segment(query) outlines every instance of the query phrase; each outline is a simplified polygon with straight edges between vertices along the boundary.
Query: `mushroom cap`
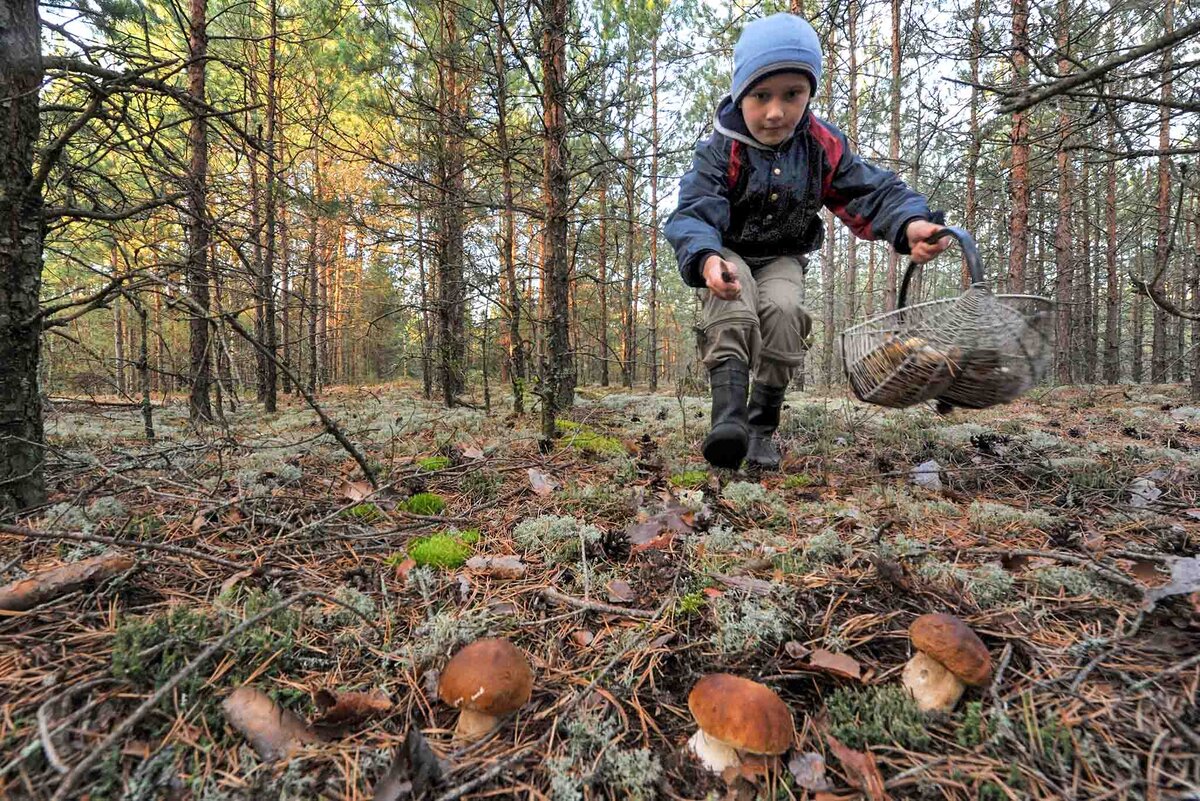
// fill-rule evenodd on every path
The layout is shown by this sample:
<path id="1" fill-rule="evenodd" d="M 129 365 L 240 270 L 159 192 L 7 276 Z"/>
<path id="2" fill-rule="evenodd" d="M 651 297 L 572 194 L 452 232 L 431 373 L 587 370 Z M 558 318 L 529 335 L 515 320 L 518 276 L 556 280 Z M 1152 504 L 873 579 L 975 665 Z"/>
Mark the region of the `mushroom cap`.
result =
<path id="1" fill-rule="evenodd" d="M 964 622 L 953 616 L 945 614 L 927 614 L 919 617 L 910 625 L 909 634 L 914 648 L 930 656 L 967 684 L 977 686 L 986 683 L 992 674 L 991 657 L 984 643 Z"/>
<path id="2" fill-rule="evenodd" d="M 440 676 L 439 693 L 442 700 L 452 707 L 469 709 L 489 715 L 500 716 L 516 711 L 530 699 L 533 679 L 532 672 L 525 654 L 506 639 L 491 638 L 478 640 L 464 647 L 450 661 Z"/>
<path id="3" fill-rule="evenodd" d="M 791 746 L 795 735 L 794 722 L 789 708 L 771 689 L 754 681 L 728 674 L 709 674 L 699 680 L 688 695 L 688 706 L 699 727 L 709 735 L 737 749 L 755 754 L 781 754 Z"/>

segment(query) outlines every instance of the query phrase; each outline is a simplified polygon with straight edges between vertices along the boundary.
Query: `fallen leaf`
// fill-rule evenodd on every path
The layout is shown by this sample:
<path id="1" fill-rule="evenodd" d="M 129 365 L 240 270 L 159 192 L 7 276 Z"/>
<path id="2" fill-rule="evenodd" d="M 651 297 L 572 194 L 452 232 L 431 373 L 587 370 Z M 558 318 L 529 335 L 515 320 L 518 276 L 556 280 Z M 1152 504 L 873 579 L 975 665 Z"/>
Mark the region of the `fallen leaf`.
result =
<path id="1" fill-rule="evenodd" d="M 384 715 L 393 708 L 393 703 L 383 691 L 377 689 L 369 692 L 352 691 L 339 693 L 329 689 L 320 689 L 314 696 L 314 703 L 319 711 L 318 716 L 312 720 L 312 725 L 326 735 L 339 734 L 371 718 Z"/>
<path id="2" fill-rule="evenodd" d="M 320 738 L 295 714 L 280 707 L 266 694 L 250 686 L 242 686 L 232 693 L 222 702 L 222 710 L 230 725 L 245 736 L 259 756 L 266 761 L 275 761 L 289 757 L 308 743 L 318 742 Z"/>
<path id="3" fill-rule="evenodd" d="M 1130 486 L 1130 495 L 1129 504 L 1134 508 L 1146 508 L 1158 500 L 1163 493 L 1150 478 L 1137 478 Z"/>
<path id="4" fill-rule="evenodd" d="M 236 572 L 222 582 L 218 595 L 225 596 L 241 581 L 246 578 L 253 576 L 255 571 L 252 569 L 245 570 Z"/>
<path id="5" fill-rule="evenodd" d="M 718 573 L 712 573 L 711 576 L 727 587 L 745 591 L 751 594 L 761 596 L 767 596 L 777 587 L 770 582 L 752 577 L 738 576 L 729 576 Z"/>
<path id="6" fill-rule="evenodd" d="M 410 557 L 408 557 L 395 566 L 396 577 L 402 582 L 406 582 L 409 573 L 416 565 L 415 560 Z"/>
<path id="7" fill-rule="evenodd" d="M 1176 595 L 1189 594 L 1200 589 L 1200 557 L 1176 558 L 1170 562 L 1171 574 L 1171 581 L 1164 586 L 1149 590 L 1145 594 L 1145 605 L 1148 610 L 1153 609 L 1157 602 L 1163 598 Z"/>
<path id="8" fill-rule="evenodd" d="M 534 493 L 543 497 L 551 495 L 557 484 L 550 479 L 543 473 L 535 468 L 528 468 L 528 475 Z"/>
<path id="9" fill-rule="evenodd" d="M 711 598 L 715 598 L 723 596 L 724 592 L 718 589 L 711 587 L 707 587 L 702 590 L 702 592 L 705 596 Z"/>
<path id="10" fill-rule="evenodd" d="M 465 564 L 466 568 L 470 571 L 498 579 L 519 579 L 524 577 L 526 572 L 526 566 L 518 556 L 495 556 L 477 555 L 468 559 Z"/>
<path id="11" fill-rule="evenodd" d="M 344 481 L 341 488 L 341 494 L 345 499 L 353 501 L 362 501 L 371 496 L 373 489 L 369 483 L 364 481 L 353 482 L 349 481 Z"/>
<path id="12" fill-rule="evenodd" d="M 446 770 L 418 729 L 414 727 L 409 730 L 403 747 L 398 750 L 390 768 L 374 789 L 373 801 L 398 801 L 404 798 L 422 798 L 430 788 L 441 783 Z"/>
<path id="13" fill-rule="evenodd" d="M 813 652 L 810 649 L 797 641 L 791 640 L 785 643 L 784 648 L 785 653 L 791 658 L 795 660 L 801 660 Z"/>
<path id="14" fill-rule="evenodd" d="M 827 779 L 825 761 L 822 755 L 810 752 L 805 754 L 793 753 L 788 762 L 788 768 L 799 787 L 813 792 L 824 791 L 832 789 Z"/>
<path id="15" fill-rule="evenodd" d="M 670 546 L 676 536 L 673 532 L 667 531 L 661 535 L 650 540 L 634 546 L 631 550 L 631 554 L 637 554 L 649 550 L 662 550 Z"/>
<path id="16" fill-rule="evenodd" d="M 854 659 L 846 654 L 834 653 L 824 649 L 815 649 L 812 654 L 807 666 L 818 671 L 829 673 L 857 681 L 861 681 L 861 665 Z"/>
<path id="17" fill-rule="evenodd" d="M 627 582 L 616 578 L 608 583 L 607 588 L 609 601 L 612 603 L 627 603 L 633 601 L 636 597 L 636 593 Z"/>
<path id="18" fill-rule="evenodd" d="M 1200 520 L 1200 508 L 1195 508 L 1191 509 L 1183 510 L 1185 511 L 1182 513 L 1195 520 Z"/>
<path id="19" fill-rule="evenodd" d="M 675 638 L 675 632 L 668 632 L 652 640 L 650 644 L 651 648 L 659 648 L 665 646 Z"/>
<path id="20" fill-rule="evenodd" d="M 825 734 L 826 740 L 830 748 L 845 770 L 847 781 L 854 787 L 864 792 L 871 801 L 886 801 L 890 798 L 886 792 L 883 779 L 873 755 L 870 751 L 862 752 L 847 747 L 831 734 Z"/>
<path id="21" fill-rule="evenodd" d="M 586 647 L 594 641 L 595 637 L 593 633 L 589 631 L 580 629 L 572 632 L 570 636 L 575 643 L 581 647 Z"/>

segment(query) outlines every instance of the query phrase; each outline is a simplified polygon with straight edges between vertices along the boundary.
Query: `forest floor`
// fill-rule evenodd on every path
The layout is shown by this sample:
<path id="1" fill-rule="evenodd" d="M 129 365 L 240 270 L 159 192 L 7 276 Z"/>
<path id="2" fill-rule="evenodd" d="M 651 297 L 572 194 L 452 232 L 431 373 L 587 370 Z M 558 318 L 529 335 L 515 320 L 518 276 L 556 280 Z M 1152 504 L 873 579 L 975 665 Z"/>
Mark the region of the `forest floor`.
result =
<path id="1" fill-rule="evenodd" d="M 51 503 L 0 531 L 0 584 L 114 550 L 130 556 L 116 574 L 21 612 L 0 612 L 0 798 L 160 799 L 648 798 L 1200 799 L 1200 410 L 1175 387 L 1104 387 L 1036 392 L 1009 407 L 940 417 L 927 410 L 883 411 L 846 400 L 793 393 L 783 417 L 783 471 L 759 476 L 707 470 L 697 451 L 707 423 L 707 399 L 584 388 L 551 449 L 539 448 L 536 416 L 440 408 L 405 386 L 334 388 L 321 401 L 382 475 L 375 491 L 302 402 L 290 398 L 276 415 L 247 407 L 203 432 L 188 427 L 182 398 L 155 408 L 156 440 L 143 439 L 140 410 L 57 400 L 47 410 Z M 703 773 L 684 745 L 694 729 L 686 697 L 700 675 L 729 672 L 769 684 L 795 713 L 796 747 L 780 761 L 721 776 Z M 456 712 L 437 699 L 437 674 L 458 646 L 482 636 L 507 636 L 529 656 L 535 681 L 531 702 L 482 743 L 463 747 L 450 739 Z M 956 614 L 980 634 L 993 656 L 993 679 L 967 693 L 952 715 L 920 715 L 899 686 L 912 620 L 928 611 Z M 249 728 L 286 726 L 275 746 L 231 727 L 222 702 L 245 682 L 265 692 L 280 708 Z"/>

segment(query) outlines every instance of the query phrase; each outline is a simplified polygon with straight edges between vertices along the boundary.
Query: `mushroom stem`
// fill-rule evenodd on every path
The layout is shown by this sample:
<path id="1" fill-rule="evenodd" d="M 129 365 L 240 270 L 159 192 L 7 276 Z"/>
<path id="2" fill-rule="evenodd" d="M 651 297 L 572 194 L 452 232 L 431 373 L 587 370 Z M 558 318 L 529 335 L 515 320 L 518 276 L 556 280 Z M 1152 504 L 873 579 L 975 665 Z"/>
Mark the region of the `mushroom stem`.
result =
<path id="1" fill-rule="evenodd" d="M 480 739 L 491 731 L 497 724 L 499 720 L 496 716 L 486 714 L 467 708 L 462 708 L 455 729 L 455 739 L 472 742 Z"/>
<path id="2" fill-rule="evenodd" d="M 918 651 L 903 668 L 902 683 L 912 694 L 920 710 L 926 712 L 934 711 L 946 713 L 952 711 L 965 690 L 965 684 L 955 675 L 941 664 L 923 652 Z"/>
<path id="3" fill-rule="evenodd" d="M 736 750 L 722 741 L 707 735 L 701 728 L 688 740 L 688 747 L 699 759 L 705 768 L 715 773 L 720 773 L 729 767 L 737 767 L 741 766 L 741 760 Z"/>

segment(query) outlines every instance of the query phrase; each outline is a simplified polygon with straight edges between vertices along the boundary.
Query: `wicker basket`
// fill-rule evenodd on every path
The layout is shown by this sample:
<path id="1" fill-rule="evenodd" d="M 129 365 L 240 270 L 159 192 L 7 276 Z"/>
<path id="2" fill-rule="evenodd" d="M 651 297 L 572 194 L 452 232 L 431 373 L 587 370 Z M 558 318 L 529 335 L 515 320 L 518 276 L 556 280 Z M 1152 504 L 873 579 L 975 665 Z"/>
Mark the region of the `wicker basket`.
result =
<path id="1" fill-rule="evenodd" d="M 841 336 L 843 366 L 856 397 L 865 402 L 899 409 L 934 398 L 956 406 L 979 409 L 1013 400 L 1042 378 L 1050 349 L 1049 334 L 1052 302 L 1037 295 L 995 295 L 985 281 L 974 240 L 964 230 L 948 226 L 935 237 L 951 235 L 959 239 L 971 277 L 970 287 L 956 296 L 911 302 L 938 289 L 938 282 L 946 284 L 945 276 L 925 275 L 918 265 L 910 263 L 901 287 L 898 308 L 847 329 Z"/>

